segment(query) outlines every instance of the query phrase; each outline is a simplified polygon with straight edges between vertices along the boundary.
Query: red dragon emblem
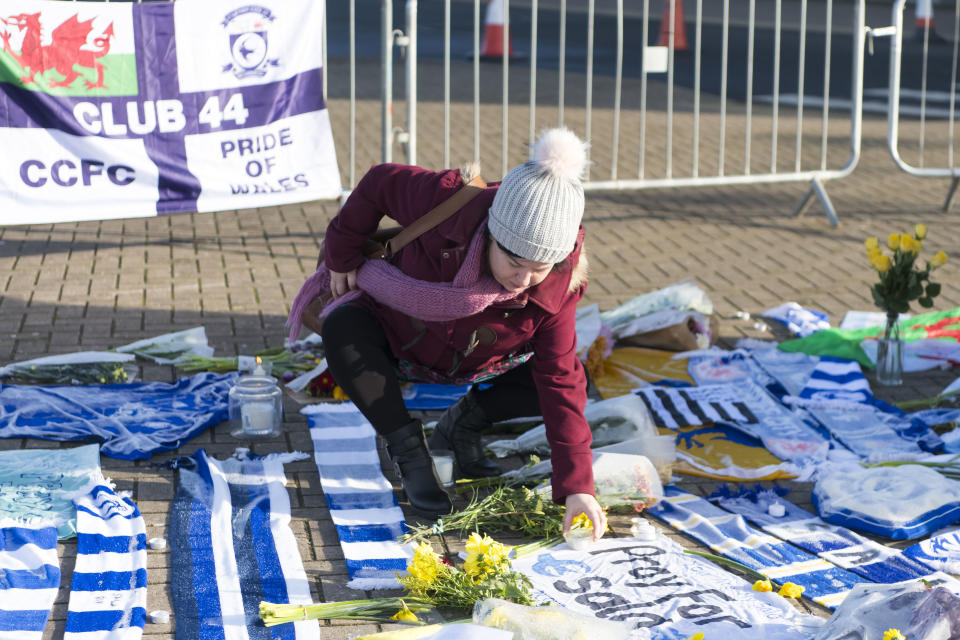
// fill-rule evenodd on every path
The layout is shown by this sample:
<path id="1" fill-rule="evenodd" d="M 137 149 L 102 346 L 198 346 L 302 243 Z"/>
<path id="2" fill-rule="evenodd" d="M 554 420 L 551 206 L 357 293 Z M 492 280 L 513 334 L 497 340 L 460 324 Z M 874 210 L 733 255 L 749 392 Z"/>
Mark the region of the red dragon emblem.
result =
<path id="1" fill-rule="evenodd" d="M 52 69 L 58 71 L 63 77 L 62 81 L 51 83 L 50 87 L 69 87 L 80 74 L 74 69 L 75 65 L 95 69 L 97 73 L 97 82 L 86 81 L 87 89 L 106 88 L 103 82 L 104 68 L 97 59 L 107 54 L 110 48 L 110 40 L 114 33 L 112 21 L 100 36 L 93 40 L 97 50 L 84 50 L 80 48 L 86 44 L 88 36 L 93 29 L 93 18 L 79 22 L 76 14 L 56 27 L 52 33 L 52 44 L 41 45 L 42 30 L 39 13 L 28 14 L 24 13 L 0 19 L 5 24 L 25 32 L 20 53 L 16 53 L 10 46 L 11 33 L 7 32 L 0 33 L 3 43 L 3 51 L 9 53 L 28 74 L 20 79 L 24 85 L 37 82 L 37 77 Z"/>

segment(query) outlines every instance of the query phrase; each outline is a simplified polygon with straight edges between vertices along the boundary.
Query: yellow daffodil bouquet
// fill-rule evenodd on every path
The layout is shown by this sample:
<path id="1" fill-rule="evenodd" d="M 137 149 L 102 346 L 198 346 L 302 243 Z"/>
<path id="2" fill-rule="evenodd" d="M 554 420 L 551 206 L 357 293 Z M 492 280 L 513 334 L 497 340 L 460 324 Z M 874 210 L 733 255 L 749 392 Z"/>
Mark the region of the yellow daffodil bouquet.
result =
<path id="1" fill-rule="evenodd" d="M 442 558 L 427 541 L 422 541 L 416 546 L 406 575 L 398 575 L 398 579 L 408 593 L 401 598 L 381 598 L 357 601 L 301 605 L 260 602 L 260 615 L 265 625 L 269 626 L 309 619 L 361 619 L 387 623 L 395 621 L 419 624 L 416 613 L 436 608 L 453 609 L 465 612 L 472 611 L 475 602 L 487 598 L 497 598 L 525 605 L 535 605 L 531 591 L 532 585 L 527 577 L 512 569 L 509 557 L 509 548 L 487 536 L 473 532 L 466 543 L 467 556 L 461 567 L 456 567 Z"/>
<path id="2" fill-rule="evenodd" d="M 466 546 L 467 557 L 460 568 L 444 562 L 439 554 L 434 552 L 430 543 L 425 541 L 417 544 L 407 575 L 398 578 L 411 596 L 419 600 L 430 602 L 439 607 L 471 611 L 476 601 L 488 598 L 498 598 L 521 604 L 530 605 L 534 604 L 531 592 L 531 584 L 526 576 L 512 569 L 509 557 L 509 548 L 487 536 L 475 532 L 470 534 Z"/>
<path id="3" fill-rule="evenodd" d="M 933 307 L 933 300 L 940 292 L 940 284 L 929 281 L 931 272 L 945 263 L 948 257 L 945 252 L 939 251 L 921 267 L 918 257 L 927 233 L 926 225 L 916 224 L 913 235 L 895 233 L 888 236 L 887 247 L 892 253 L 888 254 L 881 248 L 878 237 L 867 238 L 864 243 L 868 259 L 879 275 L 879 281 L 872 286 L 871 291 L 875 304 L 889 315 L 895 316 L 910 311 L 910 302 L 916 300 L 921 307 L 928 308 Z"/>

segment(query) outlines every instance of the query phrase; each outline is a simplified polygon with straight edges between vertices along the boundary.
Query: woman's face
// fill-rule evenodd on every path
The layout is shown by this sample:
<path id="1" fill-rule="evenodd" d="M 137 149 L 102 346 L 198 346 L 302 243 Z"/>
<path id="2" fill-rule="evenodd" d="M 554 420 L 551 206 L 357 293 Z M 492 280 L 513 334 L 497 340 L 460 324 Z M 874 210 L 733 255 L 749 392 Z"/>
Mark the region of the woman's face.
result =
<path id="1" fill-rule="evenodd" d="M 540 263 L 514 256 L 504 251 L 492 237 L 489 242 L 488 252 L 490 269 L 495 280 L 503 287 L 511 293 L 519 293 L 542 282 L 549 274 L 554 265 L 550 263 Z"/>

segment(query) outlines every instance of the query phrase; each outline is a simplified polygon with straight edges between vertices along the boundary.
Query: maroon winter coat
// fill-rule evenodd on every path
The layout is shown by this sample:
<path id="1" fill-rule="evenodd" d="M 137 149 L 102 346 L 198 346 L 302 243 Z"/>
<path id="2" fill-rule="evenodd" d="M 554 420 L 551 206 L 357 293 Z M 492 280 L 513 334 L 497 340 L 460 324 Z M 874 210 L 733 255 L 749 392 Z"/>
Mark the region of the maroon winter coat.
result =
<path id="1" fill-rule="evenodd" d="M 583 414 L 586 398 L 586 376 L 576 354 L 575 309 L 586 287 L 580 266 L 583 235 L 582 227 L 574 250 L 564 262 L 557 265 L 543 282 L 508 302 L 493 305 L 478 314 L 450 322 L 412 321 L 408 316 L 364 296 L 364 304 L 375 313 L 385 331 L 395 356 L 445 373 L 456 367 L 454 375 L 458 377 L 484 370 L 504 357 L 532 351 L 531 365 L 552 454 L 554 500 L 561 502 L 570 493 L 594 493 L 590 430 Z M 327 230 L 325 239 L 326 265 L 336 272 L 347 272 L 362 265 L 364 240 L 374 232 L 385 214 L 404 228 L 451 196 L 463 185 L 459 169 L 435 172 L 412 166 L 385 164 L 375 166 L 363 177 Z M 461 210 L 402 249 L 392 262 L 408 275 L 425 281 L 452 282 L 463 260 L 476 229 L 486 219 L 499 183 L 490 185 Z M 481 340 L 470 351 L 471 337 Z"/>

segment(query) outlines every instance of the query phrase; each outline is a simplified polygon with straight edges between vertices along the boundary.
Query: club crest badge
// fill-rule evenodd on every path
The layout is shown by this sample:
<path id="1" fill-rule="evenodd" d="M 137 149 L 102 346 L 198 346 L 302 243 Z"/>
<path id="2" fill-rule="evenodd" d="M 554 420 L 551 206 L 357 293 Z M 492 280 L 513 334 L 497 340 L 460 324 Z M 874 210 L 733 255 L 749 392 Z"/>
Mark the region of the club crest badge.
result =
<path id="1" fill-rule="evenodd" d="M 229 12 L 224 18 L 222 24 L 227 34 L 231 61 L 223 66 L 223 73 L 231 72 L 239 79 L 250 77 L 260 77 L 265 76 L 269 67 L 278 66 L 278 59 L 268 57 L 268 29 L 277 17 L 267 8 L 254 5 L 248 5 Z"/>

